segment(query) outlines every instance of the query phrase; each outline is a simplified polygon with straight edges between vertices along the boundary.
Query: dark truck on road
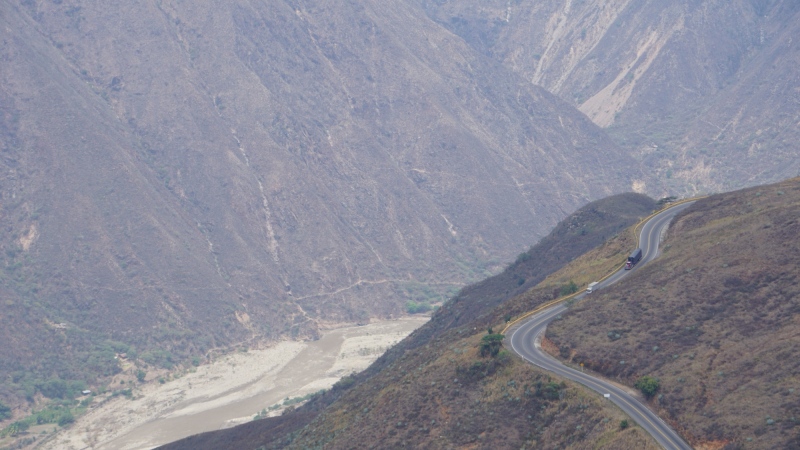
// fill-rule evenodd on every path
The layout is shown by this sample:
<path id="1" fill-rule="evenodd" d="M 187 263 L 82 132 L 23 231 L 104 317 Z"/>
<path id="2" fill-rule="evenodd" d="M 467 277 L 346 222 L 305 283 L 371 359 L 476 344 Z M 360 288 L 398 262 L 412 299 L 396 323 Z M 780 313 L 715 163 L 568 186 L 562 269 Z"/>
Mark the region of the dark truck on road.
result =
<path id="1" fill-rule="evenodd" d="M 633 268 L 633 266 L 639 262 L 641 260 L 642 256 L 642 252 L 641 248 L 638 248 L 630 254 L 626 263 L 625 270 L 629 270 Z"/>

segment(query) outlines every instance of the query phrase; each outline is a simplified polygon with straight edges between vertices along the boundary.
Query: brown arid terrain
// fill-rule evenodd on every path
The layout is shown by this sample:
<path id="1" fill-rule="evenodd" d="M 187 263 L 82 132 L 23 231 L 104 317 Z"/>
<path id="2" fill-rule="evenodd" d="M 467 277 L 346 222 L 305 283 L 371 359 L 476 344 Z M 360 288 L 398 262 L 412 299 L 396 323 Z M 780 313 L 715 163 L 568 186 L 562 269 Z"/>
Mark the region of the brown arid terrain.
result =
<path id="1" fill-rule="evenodd" d="M 463 38 L 475 49 L 575 105 L 606 130 L 650 172 L 645 181 L 648 192 L 720 192 L 797 176 L 800 170 L 795 143 L 800 139 L 800 70 L 800 4 L 793 0 L 706 0 L 686 2 L 667 2 L 655 0 L 573 0 L 559 1 L 443 0 L 422 2 L 431 17 Z"/>
<path id="2" fill-rule="evenodd" d="M 405 446 L 415 448 L 659 448 L 639 427 L 620 428 L 621 422 L 627 418 L 613 405 L 575 385 L 559 381 L 502 351 L 495 357 L 480 357 L 479 345 L 489 326 L 500 330 L 509 315 L 520 313 L 553 299 L 572 277 L 592 278 L 618 264 L 634 241 L 627 228 L 654 210 L 655 202 L 641 195 L 626 194 L 591 203 L 562 221 L 552 233 L 519 257 L 503 273 L 466 288 L 434 314 L 432 320 L 392 348 L 365 371 L 337 383 L 330 391 L 279 417 L 260 420 L 230 429 L 198 435 L 163 447 L 172 450 L 230 447 L 241 448 L 395 448 Z M 522 287 L 529 282 L 536 288 Z M 589 263 L 591 257 L 601 263 Z"/>
<path id="3" fill-rule="evenodd" d="M 221 448 L 232 445 L 245 448 L 522 448 L 587 448 L 609 449 L 630 448 L 655 449 L 659 448 L 639 427 L 619 428 L 624 415 L 604 400 L 572 385 L 564 385 L 507 354 L 488 360 L 478 356 L 476 346 L 481 336 L 475 335 L 470 339 L 447 337 L 449 344 L 437 343 L 401 360 L 393 368 L 394 376 L 383 373 L 354 389 L 304 428 L 281 439 L 272 439 L 284 431 L 279 421 L 291 420 L 294 416 L 275 418 L 273 434 L 263 434 L 258 422 L 237 427 L 235 436 L 230 431 L 198 436 L 164 447 L 168 449 L 195 448 Z"/>
<path id="4" fill-rule="evenodd" d="M 797 377 L 800 346 L 798 323 L 800 316 L 800 177 L 782 182 L 714 196 L 699 201 L 675 220 L 668 234 L 660 257 L 596 296 L 588 296 L 548 329 L 547 335 L 557 348 L 557 354 L 608 377 L 632 386 L 641 376 L 650 375 L 661 382 L 649 405 L 699 448 L 775 449 L 800 447 L 800 385 Z"/>
<path id="5" fill-rule="evenodd" d="M 246 2 L 210 3 L 157 1 L 105 4 L 65 0 L 4 2 L 0 6 L 0 252 L 0 399 L 19 415 L 47 397 L 67 400 L 86 387 L 96 390 L 121 369 L 121 353 L 136 369 L 158 370 L 205 361 L 217 348 L 240 348 L 256 343 L 317 337 L 319 328 L 403 314 L 408 300 L 431 305 L 445 299 L 463 285 L 496 272 L 575 208 L 606 195 L 630 190 L 640 171 L 601 129 L 567 103 L 480 54 L 410 2 Z"/>
<path id="6" fill-rule="evenodd" d="M 795 342 L 798 259 L 797 239 L 800 214 L 800 177 L 775 184 L 711 196 L 699 201 L 675 219 L 662 245 L 662 255 L 615 285 L 575 303 L 549 327 L 545 347 L 555 355 L 635 390 L 636 381 L 648 374 L 660 383 L 652 398 L 641 397 L 698 449 L 796 448 L 797 392 Z M 562 248 L 581 233 L 551 234 L 498 276 L 462 290 L 461 295 L 439 309 L 430 322 L 393 348 L 366 370 L 292 412 L 224 431 L 196 436 L 164 447 L 169 449 L 210 448 L 231 442 L 244 448 L 350 448 L 356 441 L 371 449 L 399 446 L 442 448 L 644 448 L 656 445 L 634 424 L 622 431 L 620 412 L 578 386 L 563 382 L 502 353 L 495 358 L 479 356 L 485 329 L 503 330 L 503 323 L 563 294 L 573 282 L 581 287 L 618 268 L 636 242 L 632 225 L 580 256 L 569 256 L 570 262 L 522 293 L 515 292 L 512 273 L 519 272 L 554 240 Z M 491 282 L 496 282 L 494 292 L 508 292 L 495 303 L 470 294 Z M 589 215 L 583 209 L 557 226 L 562 232 Z M 559 409 L 547 403 L 558 389 Z M 471 318 L 459 323 L 461 315 Z"/>
<path id="7" fill-rule="evenodd" d="M 445 334 L 439 339 L 398 360 L 385 371 L 344 396 L 341 401 L 293 436 L 286 448 L 435 448 L 583 448 L 612 449 L 629 448 L 654 449 L 659 447 L 639 427 L 619 428 L 626 416 L 603 398 L 557 380 L 505 352 L 495 357 L 480 357 L 478 348 L 483 332 L 465 338 L 456 330 Z"/>
<path id="8" fill-rule="evenodd" d="M 115 376 L 138 381 L 138 372 L 186 371 L 229 351 L 318 338 L 322 329 L 399 316 L 443 303 L 465 285 L 503 271 L 505 261 L 520 258 L 501 275 L 463 291 L 436 315 L 437 321 L 408 341 L 415 348 L 470 324 L 477 332 L 607 271 L 628 249 L 627 232 L 579 258 L 619 231 L 652 201 L 641 198 L 609 216 L 600 208 L 559 226 L 565 240 L 524 252 L 570 212 L 598 198 L 631 190 L 656 196 L 726 190 L 798 175 L 800 3 L 789 0 L 702 0 L 687 2 L 569 0 L 561 2 L 319 0 L 184 2 L 170 0 L 100 3 L 74 0 L 0 2 L 0 350 L 0 433 L 23 432 L 22 426 L 67 426 L 89 406 L 81 391 L 112 395 L 132 392 L 107 383 Z M 309 419 L 347 390 L 338 388 L 296 415 Z M 390 353 L 363 377 L 366 381 L 399 355 Z M 764 436 L 789 423 L 770 416 Z M 296 430 L 298 421 L 284 417 L 274 426 Z"/>

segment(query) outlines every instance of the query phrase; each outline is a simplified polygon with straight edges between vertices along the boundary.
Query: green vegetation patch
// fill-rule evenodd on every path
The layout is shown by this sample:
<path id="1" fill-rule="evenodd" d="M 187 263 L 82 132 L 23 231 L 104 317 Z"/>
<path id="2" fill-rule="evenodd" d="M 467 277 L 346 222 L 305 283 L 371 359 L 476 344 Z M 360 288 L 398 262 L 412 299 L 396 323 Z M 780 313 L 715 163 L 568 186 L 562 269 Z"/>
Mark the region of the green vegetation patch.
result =
<path id="1" fill-rule="evenodd" d="M 76 416 L 83 414 L 91 400 L 83 402 L 71 401 L 53 402 L 45 408 L 37 411 L 25 418 L 11 424 L 0 431 L 0 438 L 11 436 L 16 436 L 28 430 L 31 426 L 47 424 L 55 424 L 62 427 L 66 426 L 74 422 Z"/>
<path id="2" fill-rule="evenodd" d="M 490 329 L 488 334 L 482 337 L 480 344 L 480 356 L 489 356 L 493 357 L 497 356 L 500 350 L 504 336 L 503 334 L 492 333 Z"/>
<path id="3" fill-rule="evenodd" d="M 657 378 L 646 375 L 636 380 L 635 387 L 639 389 L 647 398 L 652 398 L 658 391 L 660 387 L 660 382 Z"/>

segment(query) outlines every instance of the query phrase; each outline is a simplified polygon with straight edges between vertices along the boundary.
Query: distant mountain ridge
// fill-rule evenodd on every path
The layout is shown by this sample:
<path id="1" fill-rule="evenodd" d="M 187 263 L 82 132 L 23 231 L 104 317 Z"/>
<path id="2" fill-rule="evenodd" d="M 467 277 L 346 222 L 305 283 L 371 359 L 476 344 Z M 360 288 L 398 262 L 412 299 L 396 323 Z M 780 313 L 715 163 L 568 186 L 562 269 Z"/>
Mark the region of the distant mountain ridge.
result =
<path id="1" fill-rule="evenodd" d="M 652 196 L 664 193 L 724 191 L 785 179 L 800 174 L 797 146 L 800 117 L 800 51 L 800 4 L 791 0 L 707 0 L 687 2 L 667 2 L 648 0 L 598 1 L 443 1 L 421 1 L 432 18 L 462 37 L 477 50 L 573 104 L 605 129 L 649 171 L 641 181 Z"/>

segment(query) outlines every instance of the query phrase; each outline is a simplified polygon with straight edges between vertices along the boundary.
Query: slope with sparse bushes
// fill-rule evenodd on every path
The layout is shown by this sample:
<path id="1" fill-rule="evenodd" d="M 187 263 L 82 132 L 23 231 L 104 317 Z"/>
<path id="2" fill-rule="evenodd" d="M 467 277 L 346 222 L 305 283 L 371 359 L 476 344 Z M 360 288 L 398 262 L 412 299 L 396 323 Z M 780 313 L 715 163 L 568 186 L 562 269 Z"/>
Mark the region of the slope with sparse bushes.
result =
<path id="1" fill-rule="evenodd" d="M 641 267 L 617 284 L 569 305 L 570 310 L 549 326 L 545 348 L 572 364 L 583 363 L 585 368 L 640 390 L 643 399 L 697 448 L 792 448 L 798 445 L 798 406 L 796 321 L 800 314 L 798 283 L 800 261 L 797 236 L 800 229 L 800 178 L 702 199 L 673 220 L 659 258 Z M 575 259 L 530 289 L 482 309 L 478 298 L 458 297 L 437 312 L 432 321 L 390 351 L 365 372 L 348 381 L 347 389 L 325 394 L 280 419 L 193 437 L 166 448 L 210 448 L 221 442 L 245 442 L 254 448 L 348 447 L 352 436 L 376 446 L 470 447 L 485 448 L 532 446 L 547 448 L 637 448 L 655 444 L 631 421 L 581 388 L 558 380 L 512 357 L 492 344 L 504 322 L 558 296 L 565 285 L 583 285 L 617 268 L 636 242 L 631 227 Z M 435 317 L 454 317 L 470 311 L 472 319 L 465 323 L 444 327 Z"/>
<path id="2" fill-rule="evenodd" d="M 562 275 L 554 273 L 587 250 L 601 246 L 611 265 L 624 256 L 618 241 L 629 242 L 625 229 L 652 211 L 657 202 L 639 194 L 625 194 L 593 202 L 565 219 L 546 237 L 523 254 L 502 273 L 464 289 L 434 314 L 432 320 L 394 347 L 363 372 L 339 382 L 332 390 L 310 400 L 307 404 L 280 417 L 261 420 L 227 430 L 202 434 L 165 446 L 170 449 L 202 449 L 231 445 L 241 448 L 319 447 L 346 448 L 354 442 L 369 442 L 375 448 L 407 447 L 444 448 L 451 446 L 475 446 L 479 448 L 501 448 L 529 446 L 580 448 L 597 441 L 599 448 L 658 448 L 640 428 L 621 429 L 622 413 L 571 383 L 566 384 L 512 357 L 499 347 L 501 329 L 507 318 L 552 299 L 564 275 L 579 281 L 606 267 L 581 268 L 581 273 Z M 554 278 L 531 290 L 549 275 Z M 614 244 L 600 245 L 615 235 Z"/>
<path id="3" fill-rule="evenodd" d="M 586 298 L 548 328 L 547 337 L 557 346 L 559 355 L 618 381 L 639 387 L 651 400 L 650 405 L 696 445 L 718 443 L 736 448 L 796 448 L 800 443 L 800 379 L 800 337 L 797 332 L 800 314 L 800 178 L 714 196 L 701 200 L 674 220 L 663 245 L 662 255 L 614 286 Z"/>

